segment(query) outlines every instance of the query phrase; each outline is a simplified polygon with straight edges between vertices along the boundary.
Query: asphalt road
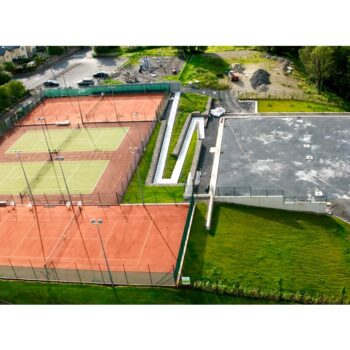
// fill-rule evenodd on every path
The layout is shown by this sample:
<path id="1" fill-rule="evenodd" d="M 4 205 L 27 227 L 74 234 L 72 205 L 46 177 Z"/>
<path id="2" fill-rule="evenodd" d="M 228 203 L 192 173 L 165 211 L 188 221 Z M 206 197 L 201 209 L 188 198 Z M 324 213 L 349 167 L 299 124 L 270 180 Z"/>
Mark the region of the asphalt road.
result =
<path id="1" fill-rule="evenodd" d="M 82 50 L 52 65 L 53 66 L 39 73 L 34 73 L 31 75 L 17 79 L 18 80 L 23 82 L 27 89 L 34 89 L 43 87 L 43 83 L 47 80 L 56 80 L 60 83 L 60 87 L 71 87 L 75 88 L 78 87 L 77 82 L 78 81 L 84 78 L 91 78 L 94 73 L 101 70 L 111 74 L 115 72 L 120 65 L 126 61 L 126 58 L 92 58 L 92 50 Z"/>

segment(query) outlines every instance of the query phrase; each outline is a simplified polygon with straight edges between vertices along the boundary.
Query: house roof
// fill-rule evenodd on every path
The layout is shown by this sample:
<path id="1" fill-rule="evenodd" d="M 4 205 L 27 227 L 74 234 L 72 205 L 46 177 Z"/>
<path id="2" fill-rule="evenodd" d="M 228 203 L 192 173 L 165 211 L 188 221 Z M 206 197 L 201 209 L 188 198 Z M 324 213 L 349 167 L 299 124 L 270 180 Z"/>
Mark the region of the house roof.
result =
<path id="1" fill-rule="evenodd" d="M 3 56 L 7 50 L 10 51 L 14 50 L 15 49 L 21 47 L 19 46 L 0 46 L 0 55 Z"/>

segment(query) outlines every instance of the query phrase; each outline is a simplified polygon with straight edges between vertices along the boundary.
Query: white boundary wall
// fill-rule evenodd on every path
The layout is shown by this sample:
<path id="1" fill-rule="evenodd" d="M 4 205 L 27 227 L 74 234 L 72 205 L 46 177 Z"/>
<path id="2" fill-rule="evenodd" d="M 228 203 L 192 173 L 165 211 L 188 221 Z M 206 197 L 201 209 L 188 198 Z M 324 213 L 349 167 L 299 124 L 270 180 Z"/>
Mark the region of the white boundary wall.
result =
<path id="1" fill-rule="evenodd" d="M 240 204 L 249 206 L 262 207 L 294 211 L 312 212 L 322 214 L 326 214 L 326 202 L 284 202 L 284 196 L 215 196 L 214 200 L 218 203 L 229 203 Z"/>
<path id="2" fill-rule="evenodd" d="M 224 123 L 225 125 L 225 118 L 220 118 L 219 126 L 217 136 L 215 149 L 215 153 L 213 163 L 211 176 L 210 180 L 209 195 L 209 201 L 207 214 L 206 221 L 206 229 L 209 230 L 211 226 L 212 213 L 213 209 L 215 192 L 218 174 L 220 158 L 222 142 Z"/>

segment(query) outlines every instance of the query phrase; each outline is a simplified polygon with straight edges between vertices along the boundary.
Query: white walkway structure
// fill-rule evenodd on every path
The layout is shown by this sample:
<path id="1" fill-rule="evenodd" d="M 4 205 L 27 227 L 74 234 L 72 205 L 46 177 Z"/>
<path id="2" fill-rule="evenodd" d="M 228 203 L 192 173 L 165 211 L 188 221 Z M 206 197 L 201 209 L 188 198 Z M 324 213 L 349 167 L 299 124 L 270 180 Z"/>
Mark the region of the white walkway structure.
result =
<path id="1" fill-rule="evenodd" d="M 204 124 L 204 117 L 193 117 L 189 126 L 187 132 L 171 177 L 166 179 L 163 178 L 163 175 L 171 137 L 175 119 L 180 97 L 180 92 L 177 92 L 174 97 L 174 98 L 168 121 L 167 126 L 158 162 L 154 179 L 154 184 L 177 184 L 179 179 L 192 136 L 195 129 L 197 127 L 199 134 L 199 138 L 202 139 L 205 137 Z"/>

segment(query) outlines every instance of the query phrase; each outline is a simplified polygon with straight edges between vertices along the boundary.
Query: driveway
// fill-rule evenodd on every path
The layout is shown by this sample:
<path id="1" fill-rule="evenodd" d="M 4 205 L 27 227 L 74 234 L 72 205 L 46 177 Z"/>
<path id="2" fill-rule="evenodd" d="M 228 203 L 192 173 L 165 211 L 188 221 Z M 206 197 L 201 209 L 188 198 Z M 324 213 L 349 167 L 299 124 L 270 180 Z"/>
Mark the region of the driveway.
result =
<path id="1" fill-rule="evenodd" d="M 41 72 L 17 79 L 23 83 L 27 89 L 35 89 L 41 87 L 46 80 L 56 80 L 60 83 L 60 87 L 70 87 L 77 88 L 78 86 L 76 82 L 84 78 L 92 78 L 92 75 L 97 71 L 101 70 L 111 74 L 115 72 L 119 66 L 123 64 L 126 60 L 126 58 L 93 58 L 91 49 L 84 49 L 52 65 L 52 67 Z"/>

